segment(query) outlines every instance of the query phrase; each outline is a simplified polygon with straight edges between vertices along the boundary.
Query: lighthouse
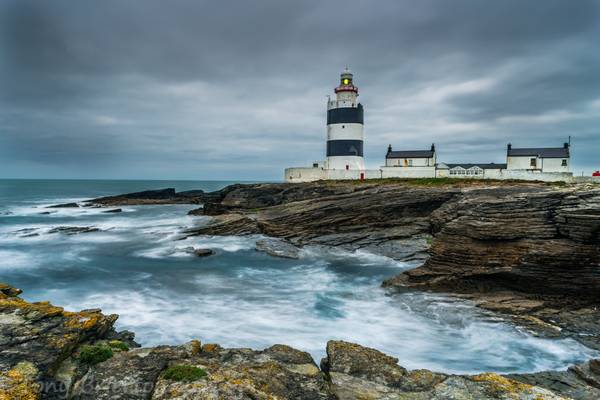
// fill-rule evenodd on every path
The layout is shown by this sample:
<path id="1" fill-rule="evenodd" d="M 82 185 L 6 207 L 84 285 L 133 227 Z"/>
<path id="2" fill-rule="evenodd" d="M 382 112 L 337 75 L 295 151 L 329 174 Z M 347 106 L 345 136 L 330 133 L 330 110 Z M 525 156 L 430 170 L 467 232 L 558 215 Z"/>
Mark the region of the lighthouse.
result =
<path id="1" fill-rule="evenodd" d="M 358 101 L 358 88 L 354 85 L 352 72 L 347 68 L 341 73 L 339 86 L 335 88 L 336 98 L 328 100 L 327 109 L 327 143 L 325 168 L 332 170 L 355 170 L 364 171 L 365 167 L 363 155 L 364 129 L 363 107 Z"/>

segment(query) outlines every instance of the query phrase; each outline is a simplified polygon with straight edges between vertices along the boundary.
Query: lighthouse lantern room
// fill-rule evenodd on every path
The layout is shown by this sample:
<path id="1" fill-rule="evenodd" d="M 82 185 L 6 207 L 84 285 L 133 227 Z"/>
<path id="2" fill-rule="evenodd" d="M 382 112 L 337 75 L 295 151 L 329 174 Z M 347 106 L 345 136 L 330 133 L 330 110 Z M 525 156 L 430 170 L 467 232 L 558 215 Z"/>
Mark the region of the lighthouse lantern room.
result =
<path id="1" fill-rule="evenodd" d="M 365 167 L 363 155 L 364 128 L 363 106 L 357 101 L 358 89 L 353 82 L 353 74 L 346 68 L 340 77 L 340 85 L 335 88 L 336 98 L 328 101 L 327 114 L 327 144 L 325 168 L 335 170 L 359 170 L 363 171 Z"/>

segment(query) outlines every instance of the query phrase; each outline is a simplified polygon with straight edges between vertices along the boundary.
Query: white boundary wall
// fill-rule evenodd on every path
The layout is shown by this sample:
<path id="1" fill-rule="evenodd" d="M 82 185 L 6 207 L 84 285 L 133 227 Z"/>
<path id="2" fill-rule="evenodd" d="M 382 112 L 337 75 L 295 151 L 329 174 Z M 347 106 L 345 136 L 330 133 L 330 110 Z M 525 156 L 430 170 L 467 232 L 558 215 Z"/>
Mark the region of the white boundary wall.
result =
<path id="1" fill-rule="evenodd" d="M 328 179 L 324 169 L 319 167 L 293 167 L 291 168 L 286 168 L 284 174 L 284 182 L 310 182 L 314 181 Z"/>
<path id="2" fill-rule="evenodd" d="M 357 180 L 361 179 L 361 174 L 363 179 L 381 179 L 382 175 L 380 170 L 356 170 L 334 169 L 329 169 L 305 167 L 301 167 L 297 168 L 289 168 L 285 169 L 284 178 L 285 182 L 310 182 L 320 180 Z"/>
<path id="3" fill-rule="evenodd" d="M 300 167 L 298 168 L 289 168 L 285 169 L 284 181 L 289 182 L 309 182 L 321 180 L 360 180 L 362 174 L 364 179 L 399 178 L 420 178 L 449 177 L 459 179 L 482 179 L 521 180 L 555 182 L 561 181 L 570 182 L 585 182 L 600 183 L 600 177 L 573 177 L 573 173 L 543 173 L 538 171 L 524 170 L 506 170 L 490 169 L 484 170 L 483 176 L 479 175 L 449 175 L 448 170 L 440 169 L 436 171 L 435 167 L 412 167 L 408 168 L 398 167 L 383 167 L 377 170 L 360 170 L 324 169 L 320 167 Z"/>
<path id="4" fill-rule="evenodd" d="M 436 175 L 436 170 L 434 166 L 414 166 L 410 167 L 381 167 L 381 174 L 382 178 L 434 178 Z"/>

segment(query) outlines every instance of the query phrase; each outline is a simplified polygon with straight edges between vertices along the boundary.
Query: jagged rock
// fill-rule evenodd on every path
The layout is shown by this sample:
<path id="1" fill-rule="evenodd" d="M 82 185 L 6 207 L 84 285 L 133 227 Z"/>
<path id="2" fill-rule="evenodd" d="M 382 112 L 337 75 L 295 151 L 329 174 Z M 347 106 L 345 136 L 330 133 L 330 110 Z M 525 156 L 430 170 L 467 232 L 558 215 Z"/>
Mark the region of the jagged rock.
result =
<path id="1" fill-rule="evenodd" d="M 193 254 L 198 257 L 206 257 L 214 254 L 214 252 L 212 249 L 204 248 L 196 248 L 198 249 L 193 249 Z"/>
<path id="2" fill-rule="evenodd" d="M 186 214 L 194 216 L 204 215 L 204 207 L 199 207 L 201 208 L 192 209 Z"/>
<path id="3" fill-rule="evenodd" d="M 511 399 L 531 400 L 572 398 L 578 400 L 597 398 L 599 393 L 600 361 L 595 360 L 560 371 L 504 376 L 488 373 L 471 376 L 450 375 L 423 370 L 408 371 L 397 364 L 398 360 L 373 349 L 342 341 L 330 341 L 327 345 L 327 356 L 322 362 L 322 370 L 318 368 L 308 353 L 283 345 L 275 345 L 261 351 L 246 349 L 227 349 L 215 344 L 201 344 L 198 339 L 182 346 L 162 346 L 113 352 L 111 357 L 95 364 L 84 363 L 80 359 L 79 345 L 85 343 L 109 343 L 112 338 L 133 339 L 131 332 L 115 333 L 112 327 L 117 316 L 104 316 L 97 310 L 84 310 L 78 313 L 72 313 L 46 303 L 29 303 L 17 297 L 20 291 L 5 284 L 0 284 L 0 399 L 87 399 L 91 400 L 148 399 L 233 399 L 254 400 L 258 399 L 331 400 L 398 399 L 415 400 L 470 399 L 474 400 Z M 191 381 L 179 381 L 164 375 L 167 368 L 177 366 L 189 366 L 202 369 L 205 376 L 198 375 Z"/>
<path id="4" fill-rule="evenodd" d="M 63 359 L 68 357 L 76 346 L 83 342 L 100 338 L 110 331 L 118 315 L 103 315 L 99 310 L 92 310 L 76 312 L 69 312 L 60 307 L 56 307 L 46 302 L 30 303 L 23 300 L 17 296 L 21 291 L 4 284 L 0 284 L 0 371 L 7 371 L 24 361 L 32 363 L 39 371 L 42 376 L 53 373 Z"/>
<path id="5" fill-rule="evenodd" d="M 4 295 L 8 297 L 15 297 L 22 293 L 22 290 L 8 285 L 0 282 L 0 294 Z"/>
<path id="6" fill-rule="evenodd" d="M 422 258 L 429 244 L 424 239 L 430 231 L 429 214 L 461 192 L 455 188 L 413 188 L 412 192 L 396 185 L 363 185 L 313 183 L 309 184 L 292 184 L 261 186 L 253 186 L 249 188 L 237 188 L 229 192 L 222 202 L 215 205 L 208 203 L 204 207 L 221 207 L 229 213 L 215 216 L 211 224 L 189 230 L 188 236 L 203 234 L 217 235 L 262 233 L 266 235 L 285 239 L 296 246 L 313 245 L 337 246 L 350 249 L 364 248 L 369 250 L 378 249 L 386 255 L 399 259 Z M 410 240 L 420 244 L 407 251 L 406 246 Z M 270 201 L 265 197 L 274 191 L 277 195 Z M 254 196 L 247 199 L 247 204 L 242 201 L 243 196 Z M 264 208 L 257 210 L 251 206 L 260 206 Z M 267 194 L 259 194 L 264 188 Z"/>
<path id="7" fill-rule="evenodd" d="M 580 190 L 568 187 L 563 189 L 517 192 L 492 191 L 486 195 L 484 191 L 468 192 L 456 200 L 447 203 L 431 214 L 434 239 L 430 252 L 430 258 L 420 267 L 388 280 L 383 285 L 389 287 L 410 287 L 466 294 L 481 307 L 513 316 L 517 322 L 548 336 L 571 336 L 589 346 L 600 349 L 600 316 L 596 306 L 600 299 L 600 190 Z"/>
<path id="8" fill-rule="evenodd" d="M 45 208 L 77 208 L 80 206 L 76 203 L 72 202 L 73 203 L 67 203 L 55 205 L 48 206 Z"/>
<path id="9" fill-rule="evenodd" d="M 104 197 L 93 199 L 86 202 L 87 205 L 98 205 L 107 206 L 130 205 L 157 204 L 197 204 L 202 203 L 207 199 L 219 195 L 217 194 L 207 194 L 201 190 L 192 190 L 180 192 L 176 192 L 174 188 L 165 188 L 167 189 L 150 190 Z"/>
<path id="10" fill-rule="evenodd" d="M 6 371 L 0 371 L 0 399 L 5 400 L 35 400 L 39 398 L 42 389 L 41 385 L 37 380 L 39 372 L 33 364 L 26 361 L 19 363 L 12 368 Z"/>
<path id="11" fill-rule="evenodd" d="M 256 250 L 259 251 L 265 252 L 270 255 L 276 257 L 295 259 L 299 259 L 299 253 L 300 249 L 286 241 L 279 239 L 261 239 L 256 242 Z"/>
<path id="12" fill-rule="evenodd" d="M 386 287 L 407 286 L 469 295 L 481 307 L 511 315 L 516 321 L 545 335 L 571 336 L 588 345 L 600 349 L 600 315 L 596 306 L 600 300 L 600 189 L 578 185 L 554 186 L 541 183 L 497 182 L 493 183 L 461 182 L 454 185 L 421 186 L 402 182 L 365 183 L 343 182 L 315 182 L 303 184 L 232 185 L 207 201 L 205 206 L 214 216 L 209 224 L 188 231 L 185 236 L 262 234 L 283 239 L 296 246 L 313 245 L 333 246 L 351 250 L 361 249 L 405 261 L 422 260 L 424 265 L 385 282 Z M 498 293 L 509 294 L 510 300 L 498 300 Z"/>
<path id="13" fill-rule="evenodd" d="M 567 397 L 575 399 L 600 399 L 600 371 L 598 367 L 600 360 L 591 360 L 583 364 L 570 367 L 567 371 L 547 371 L 530 374 L 521 374 L 509 375 L 508 377 L 517 381 L 546 388 Z"/>
<path id="14" fill-rule="evenodd" d="M 513 399 L 531 400 L 540 399 L 565 399 L 559 395 L 545 388 L 528 384 L 495 374 L 489 373 L 470 376 L 452 376 L 421 370 L 408 371 L 398 365 L 397 360 L 378 351 L 355 344 L 341 341 L 330 341 L 327 345 L 327 357 L 322 360 L 322 368 L 331 382 L 331 390 L 339 400 L 379 399 L 386 400 L 398 399 L 415 400 L 431 399 L 435 400 L 458 399 L 470 400 Z"/>
<path id="15" fill-rule="evenodd" d="M 94 227 L 87 227 L 67 226 L 61 226 L 50 229 L 48 232 L 49 234 L 60 233 L 68 235 L 73 235 L 82 233 L 86 233 L 97 232 L 101 229 Z"/>
<path id="16" fill-rule="evenodd" d="M 171 358 L 177 358 L 182 349 L 166 347 L 159 347 L 154 349 L 139 349 L 118 353 L 108 360 L 93 366 L 78 380 L 73 384 L 72 398 L 79 400 L 87 399 L 91 400 L 126 399 L 148 399 L 153 391 L 156 380 Z"/>

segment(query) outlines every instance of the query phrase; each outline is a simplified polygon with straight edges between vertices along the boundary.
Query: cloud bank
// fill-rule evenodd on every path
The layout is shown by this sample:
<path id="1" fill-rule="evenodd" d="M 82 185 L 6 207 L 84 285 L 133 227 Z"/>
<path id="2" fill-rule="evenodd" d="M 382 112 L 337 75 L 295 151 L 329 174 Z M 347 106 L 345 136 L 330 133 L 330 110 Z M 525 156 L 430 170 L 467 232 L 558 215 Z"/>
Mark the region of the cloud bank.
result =
<path id="1" fill-rule="evenodd" d="M 600 1 L 580 0 L 576 2 L 512 0 L 483 2 L 477 0 L 437 1 L 320 1 L 284 2 L 275 0 L 243 1 L 128 1 L 104 0 L 52 1 L 6 0 L 0 3 L 0 177 L 61 178 L 226 179 L 281 180 L 284 167 L 308 164 L 325 156 L 325 102 L 345 64 L 352 68 L 365 110 L 365 154 L 368 167 L 381 166 L 388 143 L 396 148 L 417 149 L 436 143 L 441 161 L 503 162 L 507 142 L 519 146 L 559 146 L 572 136 L 574 173 L 600 169 L 600 50 Z"/>

